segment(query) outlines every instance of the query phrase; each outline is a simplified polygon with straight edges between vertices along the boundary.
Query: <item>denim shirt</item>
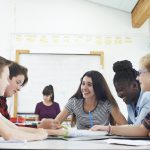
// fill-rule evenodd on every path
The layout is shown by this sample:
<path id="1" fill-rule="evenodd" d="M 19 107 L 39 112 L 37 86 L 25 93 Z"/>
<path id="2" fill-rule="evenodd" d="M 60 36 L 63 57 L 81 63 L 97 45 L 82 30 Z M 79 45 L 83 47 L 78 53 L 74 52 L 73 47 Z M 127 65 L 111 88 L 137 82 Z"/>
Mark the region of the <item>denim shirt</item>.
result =
<path id="1" fill-rule="evenodd" d="M 143 120 L 147 114 L 150 110 L 150 92 L 141 92 L 136 106 L 130 105 L 132 104 L 128 105 L 127 104 L 128 116 L 128 124 L 133 124 L 137 125 L 142 123 Z M 136 117 L 135 115 L 135 111 L 137 115 Z"/>

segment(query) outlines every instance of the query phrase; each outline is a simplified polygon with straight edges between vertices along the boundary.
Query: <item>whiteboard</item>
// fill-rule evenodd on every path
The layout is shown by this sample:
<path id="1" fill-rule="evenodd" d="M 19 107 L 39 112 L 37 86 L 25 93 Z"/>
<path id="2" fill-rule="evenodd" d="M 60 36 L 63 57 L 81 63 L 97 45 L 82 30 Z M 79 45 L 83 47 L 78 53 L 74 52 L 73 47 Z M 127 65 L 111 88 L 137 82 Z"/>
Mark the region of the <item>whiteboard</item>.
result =
<path id="1" fill-rule="evenodd" d="M 34 113 L 35 107 L 38 102 L 42 101 L 43 95 L 42 96 L 42 91 L 44 87 L 50 84 L 53 85 L 54 89 L 54 101 L 58 103 L 59 103 L 61 110 L 67 102 L 70 97 L 76 92 L 78 87 L 80 83 L 80 80 L 83 75 L 86 71 L 92 70 L 96 70 L 102 72 L 102 67 L 100 63 L 100 59 L 101 59 L 100 55 L 80 54 L 46 54 L 31 53 L 27 54 L 21 54 L 18 62 L 28 68 L 28 72 L 29 80 L 27 84 L 21 90 L 18 94 L 18 113 Z"/>

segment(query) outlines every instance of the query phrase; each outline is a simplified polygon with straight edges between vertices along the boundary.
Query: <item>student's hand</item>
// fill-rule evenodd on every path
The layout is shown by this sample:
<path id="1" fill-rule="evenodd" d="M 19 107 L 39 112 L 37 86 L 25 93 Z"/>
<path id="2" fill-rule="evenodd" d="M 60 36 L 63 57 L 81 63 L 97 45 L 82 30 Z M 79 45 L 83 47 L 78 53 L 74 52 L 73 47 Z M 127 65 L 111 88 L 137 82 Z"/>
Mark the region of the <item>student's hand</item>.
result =
<path id="1" fill-rule="evenodd" d="M 68 129 L 62 128 L 58 129 L 46 129 L 46 130 L 49 136 L 50 135 L 63 136 L 65 137 L 68 136 Z"/>
<path id="2" fill-rule="evenodd" d="M 90 129 L 90 130 L 95 131 L 109 131 L 109 126 L 99 125 L 95 125 L 91 128 Z"/>
<path id="3" fill-rule="evenodd" d="M 46 130 L 42 128 L 39 128 L 37 133 L 36 134 L 37 137 L 38 135 L 40 140 L 45 139 L 47 138 L 48 134 Z M 34 132 L 34 134 L 35 134 L 35 133 Z"/>
<path id="4" fill-rule="evenodd" d="M 38 128 L 51 129 L 57 129 L 61 128 L 61 125 L 53 119 L 42 119 L 40 124 L 37 126 Z"/>

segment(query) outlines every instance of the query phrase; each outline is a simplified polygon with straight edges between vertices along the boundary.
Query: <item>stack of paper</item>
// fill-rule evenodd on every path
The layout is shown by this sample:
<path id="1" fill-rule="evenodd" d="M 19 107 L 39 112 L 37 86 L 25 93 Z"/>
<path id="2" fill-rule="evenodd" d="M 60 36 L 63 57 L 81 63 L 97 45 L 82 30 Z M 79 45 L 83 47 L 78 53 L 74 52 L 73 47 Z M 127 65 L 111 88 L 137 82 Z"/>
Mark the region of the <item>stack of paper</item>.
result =
<path id="1" fill-rule="evenodd" d="M 98 131 L 84 130 L 79 130 L 75 128 L 69 128 L 68 131 L 68 137 L 84 137 L 99 136 L 106 135 L 109 134 L 105 131 Z"/>

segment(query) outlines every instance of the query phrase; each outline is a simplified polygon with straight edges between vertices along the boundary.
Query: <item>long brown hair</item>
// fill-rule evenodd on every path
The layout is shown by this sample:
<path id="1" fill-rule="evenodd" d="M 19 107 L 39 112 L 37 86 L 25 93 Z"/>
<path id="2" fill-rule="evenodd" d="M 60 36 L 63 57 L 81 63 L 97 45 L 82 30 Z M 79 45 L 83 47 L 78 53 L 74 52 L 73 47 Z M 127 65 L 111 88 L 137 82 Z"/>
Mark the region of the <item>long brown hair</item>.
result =
<path id="1" fill-rule="evenodd" d="M 91 78 L 93 83 L 93 88 L 96 96 L 96 100 L 99 101 L 104 101 L 109 100 L 111 104 L 115 107 L 118 107 L 118 105 L 116 101 L 111 93 L 107 83 L 105 79 L 101 73 L 97 71 L 93 70 L 87 72 L 82 76 L 80 84 L 77 91 L 76 92 L 71 98 L 75 97 L 75 98 L 79 99 L 83 99 L 83 96 L 81 90 L 81 86 L 83 78 L 86 76 Z M 76 123 L 76 118 L 75 114 L 72 114 L 71 122 L 71 126 L 74 126 Z M 115 121 L 111 115 L 110 113 L 110 124 L 112 125 L 116 124 Z"/>

